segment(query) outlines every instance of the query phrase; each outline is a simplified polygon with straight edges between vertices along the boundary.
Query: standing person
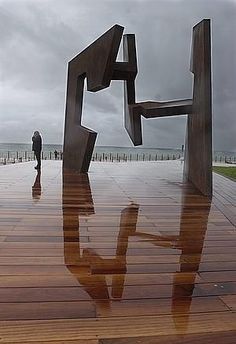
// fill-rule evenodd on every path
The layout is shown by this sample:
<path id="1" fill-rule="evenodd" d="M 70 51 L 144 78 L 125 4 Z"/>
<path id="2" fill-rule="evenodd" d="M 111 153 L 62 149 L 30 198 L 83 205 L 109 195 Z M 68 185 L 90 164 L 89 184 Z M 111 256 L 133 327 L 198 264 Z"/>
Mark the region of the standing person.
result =
<path id="1" fill-rule="evenodd" d="M 32 138 L 32 143 L 33 141 L 32 147 L 32 151 L 34 151 L 37 161 L 37 167 L 36 165 L 35 169 L 40 170 L 41 168 L 41 157 L 42 143 L 42 139 L 38 131 L 35 131 Z"/>

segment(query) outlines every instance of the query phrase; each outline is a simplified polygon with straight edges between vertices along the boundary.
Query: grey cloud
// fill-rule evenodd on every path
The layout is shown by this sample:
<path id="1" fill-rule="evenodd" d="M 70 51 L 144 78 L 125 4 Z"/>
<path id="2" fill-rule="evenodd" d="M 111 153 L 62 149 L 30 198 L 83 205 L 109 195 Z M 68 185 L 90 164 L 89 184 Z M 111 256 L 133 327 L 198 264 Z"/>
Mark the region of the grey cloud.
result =
<path id="1" fill-rule="evenodd" d="M 191 35 L 192 26 L 202 19 L 207 17 L 212 19 L 213 77 L 214 142 L 216 149 L 236 150 L 236 143 L 234 137 L 236 129 L 235 125 L 236 47 L 234 42 L 236 33 L 235 15 L 236 11 L 236 3 L 232 1 L 172 0 L 168 1 L 114 0 L 110 1 L 76 0 L 0 0 L 1 27 L 0 34 L 2 48 L 0 64 L 1 76 L 1 112 L 0 141 L 12 141 L 12 131 L 17 128 L 14 140 L 26 142 L 34 129 L 35 123 L 39 126 L 47 142 L 62 142 L 64 118 L 64 108 L 67 66 L 69 60 L 115 23 L 123 25 L 126 33 L 136 33 L 139 70 L 136 84 L 137 90 L 137 100 L 163 100 L 192 97 L 192 76 L 189 70 Z M 123 105 L 122 94 L 123 86 L 121 82 L 114 81 L 109 89 L 93 94 L 85 93 L 83 123 L 99 133 L 98 144 L 131 145 L 123 127 Z M 145 145 L 156 147 L 180 147 L 184 140 L 186 119 L 182 118 L 143 121 Z"/>

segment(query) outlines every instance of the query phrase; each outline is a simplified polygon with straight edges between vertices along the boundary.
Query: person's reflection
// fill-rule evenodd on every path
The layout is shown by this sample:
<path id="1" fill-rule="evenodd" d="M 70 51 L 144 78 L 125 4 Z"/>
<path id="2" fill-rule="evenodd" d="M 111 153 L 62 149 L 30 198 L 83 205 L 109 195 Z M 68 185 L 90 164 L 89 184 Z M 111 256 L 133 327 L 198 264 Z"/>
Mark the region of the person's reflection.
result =
<path id="1" fill-rule="evenodd" d="M 79 283 L 90 296 L 93 300 L 107 300 L 102 307 L 109 307 L 111 298 L 121 298 L 124 286 L 124 278 L 126 271 L 126 254 L 128 246 L 128 236 L 135 232 L 138 214 L 138 205 L 132 204 L 124 209 L 121 214 L 120 229 L 117 242 L 116 257 L 112 259 L 107 259 L 100 256 L 93 247 L 83 249 L 81 254 L 81 247 L 79 232 L 79 216 L 89 216 L 94 214 L 94 207 L 88 174 L 76 174 L 72 172 L 63 171 L 63 221 L 64 243 L 64 251 L 65 263 L 68 269 L 76 278 Z M 106 274 L 112 274 L 112 290 L 110 296 L 108 285 L 106 279 Z M 82 271 L 82 268 L 87 266 L 89 271 L 87 274 Z"/>
<path id="2" fill-rule="evenodd" d="M 39 170 L 38 169 L 37 173 L 34 183 L 32 187 L 32 198 L 35 200 L 39 200 L 41 196 L 41 171 Z"/>

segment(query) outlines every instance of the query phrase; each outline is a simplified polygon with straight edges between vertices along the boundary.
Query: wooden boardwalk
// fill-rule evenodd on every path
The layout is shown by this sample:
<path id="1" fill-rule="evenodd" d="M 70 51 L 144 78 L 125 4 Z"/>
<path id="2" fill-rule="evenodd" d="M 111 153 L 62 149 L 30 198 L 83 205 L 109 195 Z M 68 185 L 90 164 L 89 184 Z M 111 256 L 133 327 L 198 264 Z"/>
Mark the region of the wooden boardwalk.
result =
<path id="1" fill-rule="evenodd" d="M 178 162 L 92 163 L 89 175 L 62 174 L 60 161 L 44 161 L 41 175 L 37 175 L 32 162 L 0 167 L 0 343 L 103 344 L 213 343 L 236 344 L 236 183 L 215 174 L 213 201 L 203 197 L 190 185 L 182 183 L 182 165 Z"/>

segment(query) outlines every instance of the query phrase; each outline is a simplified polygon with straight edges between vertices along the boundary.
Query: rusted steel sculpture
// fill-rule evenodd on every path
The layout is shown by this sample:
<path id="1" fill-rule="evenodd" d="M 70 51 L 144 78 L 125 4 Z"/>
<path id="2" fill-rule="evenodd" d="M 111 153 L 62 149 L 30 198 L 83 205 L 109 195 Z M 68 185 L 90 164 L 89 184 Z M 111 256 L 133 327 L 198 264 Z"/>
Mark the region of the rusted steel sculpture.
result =
<path id="1" fill-rule="evenodd" d="M 204 19 L 193 28 L 192 45 L 191 70 L 194 75 L 193 90 L 193 99 L 174 100 L 163 102 L 150 101 L 142 102 L 136 102 L 135 91 L 135 80 L 137 73 L 137 63 L 135 41 L 135 36 L 131 34 L 123 35 L 123 62 L 116 62 L 117 55 L 124 28 L 118 25 L 114 26 L 82 52 L 69 62 L 64 146 L 64 167 L 81 172 L 87 172 L 89 167 L 97 134 L 81 125 L 84 79 L 87 78 L 87 90 L 95 92 L 109 86 L 112 80 L 124 80 L 125 127 L 134 145 L 142 145 L 142 128 L 141 115 L 147 119 L 167 116 L 188 115 L 185 156 L 184 177 L 195 185 L 200 192 L 208 196 L 212 196 L 212 133 L 211 64 L 210 19 Z"/>
<path id="2" fill-rule="evenodd" d="M 115 25 L 98 39 L 78 55 L 69 62 L 68 69 L 67 94 L 66 105 L 66 112 L 64 138 L 63 166 L 68 169 L 75 170 L 79 172 L 87 172 L 89 167 L 96 138 L 97 133 L 81 125 L 83 99 L 84 83 L 85 77 L 87 80 L 87 90 L 94 92 L 109 87 L 116 64 L 116 59 L 123 31 L 123 26 Z"/>
<path id="3" fill-rule="evenodd" d="M 203 194 L 212 197 L 212 100 L 211 77 L 211 44 L 210 21 L 209 19 L 205 19 L 198 24 L 193 28 L 191 60 L 191 70 L 194 75 L 192 115 L 188 115 L 185 150 L 185 161 L 184 172 L 185 178 L 193 183 Z"/>

